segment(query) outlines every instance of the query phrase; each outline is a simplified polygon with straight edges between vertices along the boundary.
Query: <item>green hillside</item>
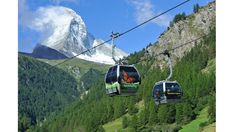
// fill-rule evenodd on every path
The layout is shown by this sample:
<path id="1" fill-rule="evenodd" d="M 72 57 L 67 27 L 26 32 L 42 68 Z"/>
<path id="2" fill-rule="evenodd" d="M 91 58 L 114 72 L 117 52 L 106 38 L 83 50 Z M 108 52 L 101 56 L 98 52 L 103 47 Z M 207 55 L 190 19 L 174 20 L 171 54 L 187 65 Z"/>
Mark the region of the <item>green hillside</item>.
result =
<path id="1" fill-rule="evenodd" d="M 117 132 L 123 131 L 122 124 L 123 117 L 122 117 L 120 118 L 119 118 L 113 121 L 108 123 L 103 126 L 104 130 L 110 132 L 114 132 L 119 131 Z"/>
<path id="2" fill-rule="evenodd" d="M 188 124 L 187 123 L 184 127 L 183 125 L 182 128 L 179 132 L 198 132 L 199 130 L 199 125 L 202 123 L 204 123 L 208 121 L 208 108 L 204 108 L 199 114 L 196 119 L 192 121 Z"/>
<path id="3" fill-rule="evenodd" d="M 32 125 L 34 125 L 46 119 L 46 117 L 53 112 L 60 111 L 66 106 L 73 102 L 79 94 L 77 90 L 77 83 L 75 79 L 70 75 L 62 70 L 57 68 L 51 68 L 51 66 L 45 63 L 39 61 L 30 57 L 28 57 L 19 54 L 18 61 L 19 64 L 18 69 L 19 75 L 18 73 L 19 85 L 18 93 L 19 95 L 18 100 L 19 108 L 18 106 L 19 116 L 19 131 L 24 131 Z"/>
<path id="4" fill-rule="evenodd" d="M 93 132 L 94 131 L 104 131 L 108 125 L 104 129 L 102 125 L 114 121 L 114 127 L 116 124 L 119 129 L 121 117 L 127 113 L 132 116 L 128 120 L 128 125 L 131 131 L 172 131 L 181 129 L 186 124 L 196 119 L 202 109 L 208 106 L 208 119 L 211 123 L 215 121 L 215 100 L 213 99 L 215 91 L 215 72 L 203 73 L 202 71 L 207 68 L 210 61 L 215 59 L 215 30 L 211 30 L 211 35 L 205 38 L 201 43 L 196 46 L 181 59 L 174 67 L 174 74 L 173 79 L 177 80 L 182 86 L 184 93 L 182 103 L 163 105 L 156 108 L 151 96 L 151 91 L 155 82 L 164 79 L 167 75 L 167 70 L 163 71 L 156 69 L 145 69 L 145 67 L 150 67 L 152 63 L 150 63 L 151 60 L 145 65 L 140 64 L 136 65 L 142 76 L 142 83 L 137 95 L 132 97 L 108 97 L 105 95 L 103 79 L 104 75 L 92 87 L 89 93 L 84 98 L 82 101 L 78 101 L 66 108 L 66 110 L 54 118 L 48 119 L 41 127 L 37 127 L 38 130 L 42 130 L 55 131 L 59 130 L 63 131 L 70 130 L 80 130 Z M 139 109 L 134 105 L 140 101 L 144 102 L 143 108 L 140 113 L 138 113 Z M 60 127 L 62 123 L 64 127 Z"/>
<path id="5" fill-rule="evenodd" d="M 64 60 L 56 60 L 36 59 L 19 54 L 19 117 L 19 131 L 24 131 L 28 129 L 32 126 L 40 124 L 47 119 L 47 115 L 53 116 L 57 114 L 55 112 L 61 111 L 67 106 L 74 101 L 79 100 L 81 93 L 83 96 L 83 92 L 87 90 L 98 81 L 97 78 L 104 78 L 105 73 L 109 66 L 104 64 L 91 62 L 79 59 L 74 59 L 71 61 L 65 63 L 67 64 L 60 65 L 59 68 L 53 67 L 52 66 L 63 61 Z"/>
<path id="6" fill-rule="evenodd" d="M 88 61 L 76 58 L 73 59 L 68 61 L 67 62 L 60 65 L 58 67 L 69 73 L 73 76 L 79 81 L 80 78 L 91 69 L 94 69 L 99 71 L 103 73 L 107 72 L 106 71 L 110 66 L 110 65 Z M 64 61 L 65 60 L 53 60 L 41 59 L 37 59 L 39 60 L 49 64 L 53 66 L 54 65 L 55 65 Z M 76 70 L 80 71 L 78 72 L 80 73 L 76 74 Z"/>
<path id="7" fill-rule="evenodd" d="M 71 75 L 76 79 L 77 83 L 77 88 L 79 92 L 79 93 L 83 93 L 89 89 L 91 85 L 97 81 L 96 78 L 104 77 L 102 76 L 105 75 L 105 74 L 110 65 L 99 63 L 92 62 L 76 58 L 75 58 L 71 60 L 58 66 L 58 67 Z M 38 59 L 41 61 L 49 64 L 53 66 L 64 61 L 65 60 L 56 60 Z"/>
<path id="8" fill-rule="evenodd" d="M 113 121 L 107 123 L 103 125 L 104 130 L 108 132 L 113 132 L 117 131 L 120 132 L 131 131 L 132 128 L 127 124 L 128 121 L 133 118 L 133 113 L 130 112 L 129 112 L 125 114 L 119 118 L 118 118 Z M 144 108 L 144 106 L 143 101 L 141 101 L 136 104 L 135 105 L 136 109 L 139 109 L 137 110 L 139 111 L 134 113 L 135 114 L 138 116 L 140 115 Z M 123 121 L 125 117 L 126 121 L 126 128 L 123 128 Z"/>
<path id="9" fill-rule="evenodd" d="M 209 125 L 202 128 L 201 131 L 202 132 L 215 132 L 216 130 L 216 124 L 214 123 L 210 124 Z"/>

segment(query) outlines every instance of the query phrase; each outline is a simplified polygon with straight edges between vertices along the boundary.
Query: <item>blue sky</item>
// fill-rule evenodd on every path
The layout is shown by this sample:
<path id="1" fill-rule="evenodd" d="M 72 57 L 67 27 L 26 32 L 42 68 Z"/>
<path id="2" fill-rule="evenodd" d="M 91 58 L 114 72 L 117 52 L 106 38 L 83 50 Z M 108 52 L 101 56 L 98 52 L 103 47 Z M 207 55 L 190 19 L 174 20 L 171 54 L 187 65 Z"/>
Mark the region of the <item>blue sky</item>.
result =
<path id="1" fill-rule="evenodd" d="M 112 31 L 121 33 L 135 26 L 141 22 L 170 8 L 184 1 L 185 0 L 117 0 L 88 0 L 23 0 L 19 0 L 18 22 L 18 50 L 24 52 L 32 52 L 32 51 L 36 44 L 40 43 L 43 39 L 43 35 L 42 32 L 34 30 L 30 28 L 30 24 L 33 18 L 37 17 L 36 12 L 40 7 L 57 6 L 62 6 L 70 8 L 80 15 L 84 21 L 89 32 L 95 36 L 95 38 L 99 38 L 105 40 L 109 39 L 110 34 Z M 197 3 L 201 6 L 205 5 L 209 2 L 214 0 L 192 0 L 184 5 L 149 23 L 121 37 L 116 40 L 116 46 L 120 48 L 129 53 L 140 50 L 145 47 L 151 42 L 155 42 L 160 34 L 166 29 L 168 24 L 173 18 L 176 14 L 184 12 L 188 14 L 192 13 L 193 9 L 193 5 Z"/>

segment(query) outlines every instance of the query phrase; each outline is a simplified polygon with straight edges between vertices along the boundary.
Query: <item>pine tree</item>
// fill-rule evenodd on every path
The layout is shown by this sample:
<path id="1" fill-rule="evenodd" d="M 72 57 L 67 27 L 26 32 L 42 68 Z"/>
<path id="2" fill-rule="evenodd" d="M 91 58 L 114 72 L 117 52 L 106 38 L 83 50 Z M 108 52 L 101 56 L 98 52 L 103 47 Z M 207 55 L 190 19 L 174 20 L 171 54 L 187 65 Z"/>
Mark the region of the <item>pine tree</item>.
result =
<path id="1" fill-rule="evenodd" d="M 162 123 L 166 123 L 167 119 L 167 114 L 168 110 L 167 105 L 161 105 L 160 107 L 159 105 L 158 114 L 159 122 Z"/>
<path id="2" fill-rule="evenodd" d="M 122 120 L 122 128 L 124 129 L 128 127 L 128 120 L 126 116 L 124 116 Z"/>
<path id="3" fill-rule="evenodd" d="M 137 131 L 138 121 L 138 117 L 135 115 L 133 115 L 133 116 L 130 123 L 130 127 L 131 127 L 136 131 Z"/>
<path id="4" fill-rule="evenodd" d="M 135 102 L 133 96 L 132 98 L 131 96 L 130 101 L 128 105 L 128 112 L 131 116 L 132 115 L 138 112 L 138 110 L 135 106 Z"/>
<path id="5" fill-rule="evenodd" d="M 188 103 L 184 103 L 183 110 L 183 117 L 184 117 L 183 121 L 187 123 L 188 122 L 192 120 L 194 115 L 191 105 Z"/>
<path id="6" fill-rule="evenodd" d="M 28 130 L 31 125 L 31 123 L 30 118 L 29 118 L 25 116 L 24 115 L 21 119 L 20 117 L 19 126 L 19 131 L 23 132 Z"/>
<path id="7" fill-rule="evenodd" d="M 104 128 L 100 125 L 97 130 L 97 132 L 105 132 Z"/>
<path id="8" fill-rule="evenodd" d="M 167 123 L 171 123 L 175 122 L 175 117 L 176 113 L 175 106 L 173 105 L 168 105 L 168 110 L 166 116 L 166 121 Z"/>
<path id="9" fill-rule="evenodd" d="M 198 3 L 194 5 L 193 8 L 193 12 L 196 13 L 198 12 L 200 7 Z"/>
<path id="10" fill-rule="evenodd" d="M 208 106 L 209 106 L 208 110 L 209 122 L 215 122 L 216 120 L 216 106 L 215 97 L 213 94 L 209 99 Z"/>
<path id="11" fill-rule="evenodd" d="M 115 101 L 117 102 L 114 103 L 114 118 L 117 118 L 124 114 L 125 110 L 125 108 L 123 102 L 119 99 Z"/>
<path id="12" fill-rule="evenodd" d="M 148 121 L 149 119 L 149 124 L 151 125 L 157 122 L 158 122 L 158 118 L 157 113 L 155 108 L 155 104 L 152 100 L 150 103 L 150 105 L 149 109 L 150 107 L 149 112 L 149 117 Z"/>
<path id="13" fill-rule="evenodd" d="M 146 125 L 147 123 L 146 111 L 144 110 L 142 110 L 139 115 L 139 124 L 142 125 Z"/>
<path id="14" fill-rule="evenodd" d="M 177 106 L 176 104 L 176 118 L 175 116 L 177 124 L 181 123 L 183 120 L 183 105 L 182 104 L 178 104 Z"/>

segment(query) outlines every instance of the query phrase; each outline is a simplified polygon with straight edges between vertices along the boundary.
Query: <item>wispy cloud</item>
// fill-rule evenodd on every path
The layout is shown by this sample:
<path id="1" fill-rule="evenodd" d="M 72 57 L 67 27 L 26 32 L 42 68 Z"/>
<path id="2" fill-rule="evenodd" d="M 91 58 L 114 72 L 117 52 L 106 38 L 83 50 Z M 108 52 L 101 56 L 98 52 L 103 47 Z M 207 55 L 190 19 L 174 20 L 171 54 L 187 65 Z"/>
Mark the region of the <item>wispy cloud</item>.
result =
<path id="1" fill-rule="evenodd" d="M 128 0 L 129 3 L 134 7 L 135 11 L 135 17 L 136 21 L 138 24 L 143 22 L 151 18 L 160 13 L 160 10 L 155 8 L 151 1 L 152 0 Z M 152 21 L 150 22 L 157 24 L 157 25 L 167 27 L 169 24 L 171 16 L 167 15 L 163 15 L 159 17 Z"/>
<path id="2" fill-rule="evenodd" d="M 28 5 L 26 0 L 19 0 L 18 9 L 19 25 L 24 26 L 22 27 L 26 27 L 26 25 L 29 25 L 32 20 L 32 18 L 34 18 L 35 14 L 34 16 L 34 12 L 31 11 Z"/>
<path id="3" fill-rule="evenodd" d="M 51 2 L 57 5 L 59 5 L 63 2 L 68 2 L 76 4 L 80 3 L 79 2 L 79 0 L 50 0 Z"/>

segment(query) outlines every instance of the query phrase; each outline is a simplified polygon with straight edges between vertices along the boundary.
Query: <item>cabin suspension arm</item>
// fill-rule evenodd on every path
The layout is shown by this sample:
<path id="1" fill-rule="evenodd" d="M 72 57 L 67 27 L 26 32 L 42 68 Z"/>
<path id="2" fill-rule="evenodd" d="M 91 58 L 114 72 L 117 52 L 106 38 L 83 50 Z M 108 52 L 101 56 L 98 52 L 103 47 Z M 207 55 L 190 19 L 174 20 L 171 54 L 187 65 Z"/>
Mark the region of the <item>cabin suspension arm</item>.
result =
<path id="1" fill-rule="evenodd" d="M 117 59 L 113 56 L 115 56 L 115 49 L 116 45 L 114 43 L 114 39 L 118 37 L 119 35 L 119 33 L 113 33 L 113 31 L 110 37 L 112 38 L 112 58 L 117 65 L 119 63 Z"/>
<path id="2" fill-rule="evenodd" d="M 170 73 L 168 77 L 166 78 L 166 82 L 167 81 L 171 78 L 173 73 L 172 68 L 172 64 L 169 51 L 167 50 L 165 50 L 163 54 L 166 56 L 167 56 L 169 67 Z"/>

